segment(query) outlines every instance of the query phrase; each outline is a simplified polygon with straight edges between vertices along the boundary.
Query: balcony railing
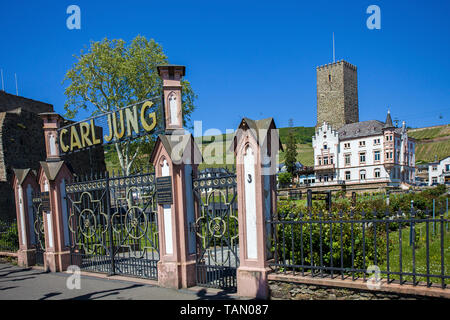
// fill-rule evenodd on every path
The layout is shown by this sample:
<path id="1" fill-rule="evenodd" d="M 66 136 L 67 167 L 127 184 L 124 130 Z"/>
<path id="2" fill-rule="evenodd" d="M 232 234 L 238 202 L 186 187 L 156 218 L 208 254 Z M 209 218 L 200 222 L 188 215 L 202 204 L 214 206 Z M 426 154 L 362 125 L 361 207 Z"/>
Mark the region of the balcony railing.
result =
<path id="1" fill-rule="evenodd" d="M 334 164 L 329 164 L 315 165 L 314 168 L 315 171 L 322 170 L 334 170 L 335 168 L 335 164 L 333 163 Z"/>

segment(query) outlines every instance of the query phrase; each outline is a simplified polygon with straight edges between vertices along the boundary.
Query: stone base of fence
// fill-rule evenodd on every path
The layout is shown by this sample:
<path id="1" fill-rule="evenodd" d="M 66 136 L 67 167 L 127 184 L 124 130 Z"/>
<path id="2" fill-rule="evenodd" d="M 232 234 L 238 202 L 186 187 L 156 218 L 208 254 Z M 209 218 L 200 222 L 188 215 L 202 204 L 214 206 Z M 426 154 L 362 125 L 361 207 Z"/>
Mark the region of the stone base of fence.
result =
<path id="1" fill-rule="evenodd" d="M 24 267 L 28 267 L 34 265 L 36 262 L 36 250 L 34 249 L 23 249 L 25 250 L 20 250 L 17 252 L 18 264 L 19 266 Z"/>
<path id="2" fill-rule="evenodd" d="M 169 288 L 178 289 L 183 288 L 187 288 L 195 285 L 195 271 L 196 273 L 195 265 L 195 261 L 186 263 L 168 262 L 163 262 L 159 261 L 157 264 L 158 272 L 158 285 L 162 287 Z"/>
<path id="3" fill-rule="evenodd" d="M 240 266 L 237 270 L 237 284 L 238 295 L 244 297 L 249 297 L 261 299 L 267 299 L 269 296 L 268 280 L 267 276 L 270 269 L 268 268 L 262 268 L 262 269 L 251 267 L 252 268 L 244 267 Z"/>
<path id="4" fill-rule="evenodd" d="M 394 296 L 400 296 L 412 298 L 417 297 L 441 298 L 450 299 L 450 290 L 434 287 L 426 287 L 426 285 L 417 285 L 415 286 L 407 284 L 389 283 L 384 279 L 381 280 L 381 285 L 379 289 L 368 289 L 367 282 L 361 279 L 353 280 L 351 278 L 342 280 L 341 278 L 337 279 L 313 277 L 306 277 L 299 275 L 271 273 L 268 276 L 269 283 L 271 283 L 271 296 L 277 298 L 289 298 L 287 297 L 283 297 L 279 292 L 274 294 L 273 282 L 288 283 L 293 284 L 292 288 L 294 289 L 295 285 L 306 285 L 313 286 L 315 291 L 317 287 L 326 288 L 331 288 L 350 289 L 357 293 L 350 294 L 345 298 L 350 299 L 357 299 L 359 293 L 370 300 L 370 293 L 374 296 L 372 299 L 377 299 L 376 296 L 380 296 L 383 297 L 383 293 L 387 295 L 388 298 L 395 298 Z M 312 291 L 311 286 L 308 291 L 311 295 L 311 298 L 316 299 L 317 298 Z M 284 291 L 291 291 L 285 289 Z M 332 297 L 327 299 L 334 299 Z"/>
<path id="5" fill-rule="evenodd" d="M 71 264 L 70 251 L 67 251 L 63 252 L 45 252 L 44 255 L 44 266 L 45 270 L 48 270 L 52 272 L 61 272 L 67 270 L 67 267 Z"/>
<path id="6" fill-rule="evenodd" d="M 18 257 L 18 253 L 16 252 L 8 252 L 0 251 L 0 256 L 4 256 L 15 257 L 17 258 Z"/>

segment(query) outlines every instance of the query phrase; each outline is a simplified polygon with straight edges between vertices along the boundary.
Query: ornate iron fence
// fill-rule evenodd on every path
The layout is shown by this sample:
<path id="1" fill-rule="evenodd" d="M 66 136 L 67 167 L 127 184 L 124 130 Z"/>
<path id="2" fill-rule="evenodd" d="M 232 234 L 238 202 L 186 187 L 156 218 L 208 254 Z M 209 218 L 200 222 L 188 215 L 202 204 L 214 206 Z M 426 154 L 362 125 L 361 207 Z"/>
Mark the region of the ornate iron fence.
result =
<path id="1" fill-rule="evenodd" d="M 36 254 L 36 265 L 44 265 L 44 253 L 46 250 L 44 225 L 41 194 L 40 192 L 34 192 L 32 195 L 33 220 L 32 233 L 32 242 L 34 246 Z"/>
<path id="2" fill-rule="evenodd" d="M 237 206 L 237 189 L 236 174 L 226 171 L 224 168 L 222 171 L 212 170 L 206 170 L 193 179 L 193 189 L 197 204 L 197 218 L 194 227 L 197 237 L 197 251 L 196 270 L 197 284 L 202 286 L 218 288 L 235 291 L 237 286 L 236 279 L 236 273 L 239 263 L 238 223 Z"/>
<path id="3" fill-rule="evenodd" d="M 154 173 L 148 172 L 124 176 L 115 176 L 109 177 L 107 173 L 99 177 L 87 177 L 79 178 L 74 182 L 66 185 L 66 190 L 70 212 L 69 219 L 70 241 L 72 264 L 80 265 L 80 269 L 111 274 L 119 274 L 153 279 L 157 279 L 157 263 L 159 259 L 159 251 L 157 209 L 155 198 L 155 184 Z"/>
<path id="4" fill-rule="evenodd" d="M 266 222 L 272 226 L 271 243 L 274 258 L 269 264 L 273 271 L 311 277 L 367 280 L 369 275 L 382 278 L 389 283 L 435 286 L 446 288 L 450 282 L 450 233 L 447 226 L 449 219 L 444 217 L 444 211 L 436 218 L 430 216 L 430 212 L 418 212 L 414 211 L 407 213 L 346 213 L 295 213 L 279 214 Z"/>
<path id="5" fill-rule="evenodd" d="M 19 248 L 19 242 L 18 235 L 17 222 L 15 218 L 4 218 L 0 220 L 0 251 L 9 252 L 16 252 Z"/>

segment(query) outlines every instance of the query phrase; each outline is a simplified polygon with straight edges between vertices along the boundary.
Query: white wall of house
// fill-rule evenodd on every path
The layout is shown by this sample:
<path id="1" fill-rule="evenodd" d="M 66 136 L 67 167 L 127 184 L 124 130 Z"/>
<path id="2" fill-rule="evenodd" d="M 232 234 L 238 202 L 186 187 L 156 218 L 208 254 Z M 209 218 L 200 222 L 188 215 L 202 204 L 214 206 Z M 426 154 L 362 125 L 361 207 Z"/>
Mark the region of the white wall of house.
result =
<path id="1" fill-rule="evenodd" d="M 384 165 L 386 154 L 385 145 L 386 137 L 382 134 L 375 134 L 370 136 L 345 139 L 339 139 L 338 133 L 334 130 L 325 122 L 316 132 L 312 139 L 312 144 L 314 152 L 314 164 L 315 168 L 316 184 L 334 184 L 344 180 L 346 184 L 370 182 L 389 182 L 397 185 L 403 182 L 415 183 L 415 141 L 407 136 L 405 124 L 403 124 L 400 135 L 396 129 L 396 133 L 392 130 L 384 135 L 392 135 L 392 138 L 395 143 L 392 150 L 394 159 L 393 168 L 389 173 Z M 334 168 L 329 166 L 334 163 Z M 324 159 L 327 160 L 324 164 Z"/>
<path id="2" fill-rule="evenodd" d="M 438 162 L 432 163 L 429 164 L 428 175 L 429 173 L 429 183 L 430 187 L 433 183 L 438 183 L 440 184 L 445 182 L 444 178 L 443 173 L 448 172 L 450 172 L 450 156 Z"/>

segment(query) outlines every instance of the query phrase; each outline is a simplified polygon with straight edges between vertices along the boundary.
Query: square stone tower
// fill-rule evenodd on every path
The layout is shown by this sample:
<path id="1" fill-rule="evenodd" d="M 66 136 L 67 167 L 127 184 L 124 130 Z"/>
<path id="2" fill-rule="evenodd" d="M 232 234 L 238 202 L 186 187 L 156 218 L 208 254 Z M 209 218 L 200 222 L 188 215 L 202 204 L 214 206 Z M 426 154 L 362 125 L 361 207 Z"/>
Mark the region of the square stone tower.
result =
<path id="1" fill-rule="evenodd" d="M 317 67 L 317 121 L 316 128 L 322 125 L 324 121 L 330 124 L 334 130 L 337 130 L 346 124 L 359 122 L 358 96 L 357 83 L 357 67 L 343 60 Z"/>

